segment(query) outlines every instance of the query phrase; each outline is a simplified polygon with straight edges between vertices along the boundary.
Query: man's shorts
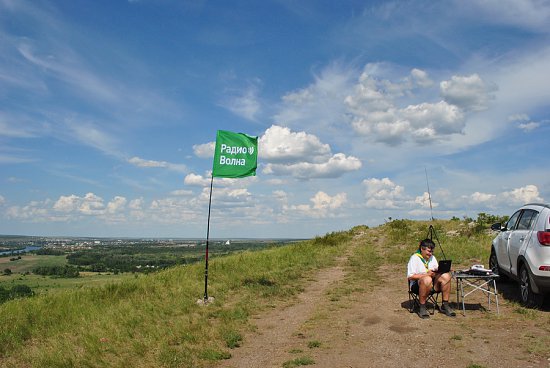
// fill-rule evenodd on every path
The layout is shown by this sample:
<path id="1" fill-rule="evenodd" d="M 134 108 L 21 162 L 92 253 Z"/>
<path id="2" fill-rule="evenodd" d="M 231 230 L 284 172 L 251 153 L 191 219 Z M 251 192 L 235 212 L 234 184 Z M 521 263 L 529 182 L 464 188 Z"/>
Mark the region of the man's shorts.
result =
<path id="1" fill-rule="evenodd" d="M 418 295 L 419 293 L 419 286 L 417 281 L 415 280 L 411 286 L 411 290 L 413 293 Z M 432 287 L 431 293 L 435 293 L 437 291 Z"/>

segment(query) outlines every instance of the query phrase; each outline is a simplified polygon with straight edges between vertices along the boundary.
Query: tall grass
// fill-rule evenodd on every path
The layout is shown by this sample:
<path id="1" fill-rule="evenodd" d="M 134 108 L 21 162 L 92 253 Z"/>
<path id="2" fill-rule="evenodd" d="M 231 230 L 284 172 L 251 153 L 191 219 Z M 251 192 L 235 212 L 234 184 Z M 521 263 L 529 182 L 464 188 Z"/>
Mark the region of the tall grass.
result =
<path id="1" fill-rule="evenodd" d="M 337 300 L 352 293 L 365 282 L 376 276 L 374 270 L 383 263 L 401 264 L 404 268 L 408 259 L 420 240 L 426 237 L 430 223 L 405 220 L 396 220 L 374 229 L 361 226 L 348 231 L 331 233 L 311 240 L 256 252 L 245 252 L 211 259 L 209 273 L 209 295 L 215 298 L 215 302 L 203 307 L 197 304 L 204 291 L 204 264 L 175 267 L 161 272 L 98 287 L 83 288 L 41 295 L 28 299 L 10 301 L 0 306 L 0 367 L 207 367 L 214 361 L 230 357 L 231 349 L 243 344 L 243 333 L 250 327 L 249 317 L 279 300 L 291 297 L 302 290 L 306 283 L 310 272 L 333 264 L 338 257 L 347 254 L 349 274 L 340 287 L 335 289 L 331 297 Z M 434 226 L 447 258 L 452 258 L 455 265 L 484 262 L 488 258 L 490 247 L 490 236 L 480 232 L 473 232 L 461 221 L 436 221 Z"/>
<path id="2" fill-rule="evenodd" d="M 246 328 L 249 316 L 269 302 L 296 294 L 303 286 L 306 274 L 311 270 L 328 266 L 341 251 L 347 234 L 332 233 L 322 238 L 258 252 L 245 252 L 211 260 L 209 272 L 209 295 L 215 296 L 215 303 L 200 307 L 196 302 L 202 296 L 204 289 L 204 266 L 200 264 L 177 267 L 158 273 L 100 287 L 68 291 L 22 300 L 11 301 L 0 306 L 0 366 L 11 367 L 37 366 L 44 367 L 124 367 L 133 366 L 202 367 L 212 360 L 224 359 L 230 356 L 230 349 L 241 344 L 242 338 L 241 331 Z"/>
<path id="3" fill-rule="evenodd" d="M 410 256 L 418 247 L 420 241 L 428 237 L 430 224 L 434 229 L 433 239 L 437 246 L 433 254 L 439 259 L 447 258 L 453 260 L 454 268 L 469 266 L 474 263 L 481 263 L 487 266 L 493 236 L 485 231 L 475 228 L 463 221 L 445 221 L 439 220 L 430 222 L 426 221 L 395 220 L 381 226 L 379 230 L 385 237 L 383 248 L 386 260 L 390 263 L 403 264 L 407 262 Z"/>

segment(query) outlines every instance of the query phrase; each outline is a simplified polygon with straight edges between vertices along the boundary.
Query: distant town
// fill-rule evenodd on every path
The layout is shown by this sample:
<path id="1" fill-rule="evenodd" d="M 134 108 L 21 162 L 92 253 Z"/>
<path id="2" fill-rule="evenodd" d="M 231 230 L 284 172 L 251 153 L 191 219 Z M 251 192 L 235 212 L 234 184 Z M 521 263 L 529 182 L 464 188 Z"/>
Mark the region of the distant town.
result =
<path id="1" fill-rule="evenodd" d="M 40 248 L 44 249 L 61 250 L 82 250 L 91 249 L 99 247 L 142 246 L 149 246 L 173 248 L 192 248 L 205 245 L 206 239 L 190 238 L 185 239 L 181 238 L 102 238 L 80 237 L 48 237 L 32 236 L 0 235 L 0 254 L 16 252 L 24 252 Z M 209 244 L 213 246 L 230 246 L 231 244 L 248 243 L 252 242 L 257 244 L 274 243 L 285 243 L 300 239 L 210 239 Z"/>

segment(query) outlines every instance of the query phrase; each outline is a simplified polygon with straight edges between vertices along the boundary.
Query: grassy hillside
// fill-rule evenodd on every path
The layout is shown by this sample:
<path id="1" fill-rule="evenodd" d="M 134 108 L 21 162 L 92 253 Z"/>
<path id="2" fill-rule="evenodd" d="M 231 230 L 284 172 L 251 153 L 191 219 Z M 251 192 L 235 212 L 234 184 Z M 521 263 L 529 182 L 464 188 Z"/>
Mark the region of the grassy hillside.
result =
<path id="1" fill-rule="evenodd" d="M 251 315 L 272 305 L 278 300 L 293 297 L 304 287 L 309 273 L 333 264 L 336 258 L 349 251 L 353 252 L 349 258 L 350 278 L 365 280 L 367 285 L 372 273 L 368 271 L 386 262 L 404 265 L 420 239 L 426 236 L 429 223 L 404 220 L 395 220 L 375 229 L 360 226 L 345 232 L 328 234 L 324 237 L 258 252 L 246 252 L 213 259 L 210 264 L 209 283 L 209 295 L 215 297 L 215 302 L 203 307 L 196 303 L 204 292 L 204 264 L 175 267 L 165 271 L 98 287 L 70 290 L 7 302 L 0 306 L 0 366 L 15 367 L 200 367 L 230 356 L 232 349 L 241 343 L 243 332 L 252 327 L 247 322 Z M 487 263 L 491 238 L 461 221 L 442 221 L 435 223 L 436 233 L 444 248 L 446 255 L 457 264 Z M 344 287 L 339 289 L 339 293 L 352 293 Z"/>

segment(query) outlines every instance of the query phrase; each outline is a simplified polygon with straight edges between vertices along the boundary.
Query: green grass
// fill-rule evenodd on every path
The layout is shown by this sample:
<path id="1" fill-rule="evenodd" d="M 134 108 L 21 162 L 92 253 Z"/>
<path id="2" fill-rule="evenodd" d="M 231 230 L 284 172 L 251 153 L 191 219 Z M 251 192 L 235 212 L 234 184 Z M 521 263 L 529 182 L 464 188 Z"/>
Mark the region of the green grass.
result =
<path id="1" fill-rule="evenodd" d="M 248 251 L 211 259 L 209 274 L 209 295 L 215 298 L 214 303 L 203 306 L 197 304 L 204 291 L 204 264 L 180 266 L 147 275 L 97 275 L 75 279 L 54 279 L 17 275 L 0 277 L 10 287 L 15 282 L 29 284 L 44 282 L 40 287 L 57 292 L 40 293 L 35 297 L 10 301 L 0 305 L 0 326 L 8 326 L 0 329 L 0 366 L 17 368 L 30 366 L 47 367 L 209 367 L 216 361 L 230 357 L 231 350 L 245 343 L 243 334 L 251 329 L 249 317 L 294 296 L 302 290 L 315 271 L 333 265 L 337 257 L 349 253 L 346 277 L 330 290 L 329 299 L 342 304 L 360 288 L 368 287 L 378 267 L 386 263 L 405 265 L 419 240 L 425 237 L 430 223 L 401 220 L 372 229 L 360 226 L 345 232 L 334 232 L 311 240 L 256 252 Z M 437 221 L 436 231 L 447 256 L 456 264 L 486 263 L 490 248 L 490 237 L 482 233 L 471 232 L 462 221 Z M 286 367 L 315 364 L 311 357 L 301 356 L 285 363 Z M 535 347 L 537 354 L 547 353 L 547 348 L 542 345 Z M 309 341 L 308 348 L 320 347 L 320 341 Z M 455 236 L 447 235 L 450 230 L 465 235 Z M 516 312 L 527 317 L 528 313 Z M 452 340 L 460 340 L 457 334 Z M 51 262 L 60 262 L 51 257 Z M 523 340 L 534 340 L 527 336 Z"/>
<path id="2" fill-rule="evenodd" d="M 31 272 L 35 267 L 50 266 L 62 266 L 68 263 L 65 256 L 37 255 L 29 254 L 31 255 L 21 255 L 21 259 L 10 261 L 11 257 L 4 257 L 0 258 L 0 270 L 4 270 L 6 268 L 10 268 L 13 273 L 20 273 Z"/>
<path id="3" fill-rule="evenodd" d="M 382 251 L 387 262 L 394 264 L 406 264 L 410 256 L 417 248 L 420 241 L 428 236 L 430 224 L 434 226 L 435 234 L 433 241 L 440 245 L 436 247 L 434 254 L 437 259 L 449 258 L 453 260 L 453 268 L 468 267 L 474 264 L 484 264 L 487 268 L 493 236 L 485 232 L 474 232 L 464 221 L 446 221 L 438 220 L 431 222 L 425 221 L 395 220 L 379 227 L 378 231 L 386 237 L 386 245 Z"/>
<path id="4" fill-rule="evenodd" d="M 311 365 L 315 364 L 315 361 L 311 358 L 306 356 L 304 357 L 300 357 L 283 363 L 282 367 L 285 368 L 291 368 L 300 366 Z"/>
<path id="5" fill-rule="evenodd" d="M 209 274 L 209 295 L 215 297 L 215 302 L 201 307 L 195 302 L 202 297 L 204 287 L 204 264 L 176 267 L 157 273 L 106 284 L 102 286 L 67 290 L 39 295 L 33 298 L 10 301 L 0 306 L 0 325 L 10 327 L 0 330 L 0 362 L 7 367 L 40 366 L 81 366 L 96 367 L 159 366 L 202 367 L 213 361 L 229 358 L 231 349 L 242 343 L 241 331 L 247 328 L 249 315 L 280 299 L 288 298 L 299 292 L 307 281 L 306 274 L 313 270 L 329 266 L 346 245 L 345 234 L 332 235 L 325 244 L 322 238 L 258 252 L 245 252 L 211 260 Z M 345 240 L 341 243 L 334 243 L 334 236 Z"/>
<path id="6" fill-rule="evenodd" d="M 319 348 L 321 346 L 321 342 L 316 340 L 311 340 L 313 341 L 309 341 L 307 345 L 308 347 L 308 348 L 312 349 L 315 348 Z"/>

